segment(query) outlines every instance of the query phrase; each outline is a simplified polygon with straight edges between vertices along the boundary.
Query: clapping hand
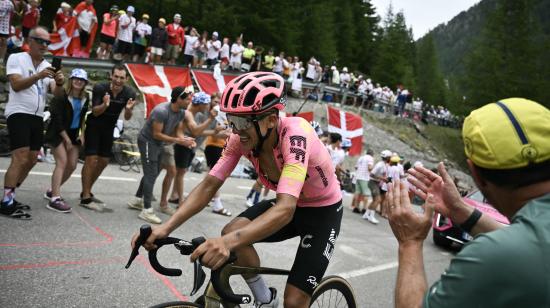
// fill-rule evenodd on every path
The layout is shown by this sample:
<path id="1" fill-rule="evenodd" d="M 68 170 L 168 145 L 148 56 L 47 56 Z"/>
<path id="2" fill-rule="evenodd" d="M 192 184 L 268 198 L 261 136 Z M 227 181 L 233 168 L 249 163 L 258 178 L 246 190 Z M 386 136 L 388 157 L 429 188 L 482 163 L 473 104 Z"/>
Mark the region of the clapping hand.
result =
<path id="1" fill-rule="evenodd" d="M 126 109 L 132 110 L 136 102 L 136 100 L 135 100 L 131 98 L 129 99 L 128 100 L 126 104 Z"/>

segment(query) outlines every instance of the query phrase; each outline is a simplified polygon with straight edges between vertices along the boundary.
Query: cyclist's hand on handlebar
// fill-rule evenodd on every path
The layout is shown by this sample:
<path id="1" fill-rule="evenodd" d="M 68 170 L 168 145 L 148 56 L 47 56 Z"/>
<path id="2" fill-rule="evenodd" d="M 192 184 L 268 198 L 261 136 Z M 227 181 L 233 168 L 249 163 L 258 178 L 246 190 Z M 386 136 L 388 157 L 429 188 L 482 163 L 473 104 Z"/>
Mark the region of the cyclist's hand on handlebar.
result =
<path id="1" fill-rule="evenodd" d="M 224 241 L 222 237 L 207 239 L 204 243 L 197 247 L 190 257 L 193 262 L 198 258 L 200 258 L 202 264 L 207 267 L 215 270 L 222 266 L 228 259 L 230 255 L 230 250 L 226 246 Z"/>
<path id="2" fill-rule="evenodd" d="M 165 238 L 168 236 L 168 232 L 166 232 L 162 226 L 154 227 L 153 225 L 151 235 L 149 236 L 143 246 L 147 251 L 157 248 L 155 244 L 154 243 L 155 240 Z M 139 232 L 136 232 L 133 236 L 131 241 L 131 245 L 132 249 L 134 248 L 136 244 L 136 240 L 137 240 L 139 236 Z"/>

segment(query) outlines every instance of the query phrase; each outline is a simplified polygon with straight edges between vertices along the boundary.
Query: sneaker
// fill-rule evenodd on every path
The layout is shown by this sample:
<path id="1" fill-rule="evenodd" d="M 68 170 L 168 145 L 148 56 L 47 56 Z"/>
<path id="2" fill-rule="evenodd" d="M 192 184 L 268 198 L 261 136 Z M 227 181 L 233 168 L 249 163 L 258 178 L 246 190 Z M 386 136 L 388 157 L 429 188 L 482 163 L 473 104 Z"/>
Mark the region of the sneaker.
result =
<path id="1" fill-rule="evenodd" d="M 365 213 L 365 215 L 363 215 L 363 218 L 368 220 L 370 222 L 374 224 L 378 224 L 379 222 L 375 217 L 373 212 L 371 215 L 366 214 L 369 212 Z"/>
<path id="2" fill-rule="evenodd" d="M 143 209 L 138 216 L 141 219 L 154 224 L 160 224 L 162 221 L 154 212 L 152 208 L 148 208 L 150 209 Z"/>
<path id="3" fill-rule="evenodd" d="M 161 212 L 170 216 L 172 216 L 176 211 L 175 209 L 167 205 L 167 206 L 164 207 L 160 206 L 159 208 L 160 212 Z"/>
<path id="4" fill-rule="evenodd" d="M 43 194 L 44 199 L 51 201 L 52 196 L 52 192 L 49 188 L 44 195 Z"/>
<path id="5" fill-rule="evenodd" d="M 104 208 L 103 204 L 98 203 L 94 202 L 92 198 L 85 198 L 80 200 L 80 206 L 87 208 L 94 211 L 103 212 Z"/>
<path id="6" fill-rule="evenodd" d="M 91 198 L 93 202 L 104 207 L 107 205 L 104 202 L 97 198 L 92 194 L 91 193 Z"/>
<path id="7" fill-rule="evenodd" d="M 278 307 L 278 303 L 279 301 L 277 295 L 277 291 L 275 288 L 271 287 L 269 289 L 271 292 L 271 298 L 270 302 L 266 303 L 255 302 L 253 306 L 253 307 L 258 308 L 272 308 Z"/>
<path id="8" fill-rule="evenodd" d="M 127 203 L 128 207 L 131 209 L 142 210 L 144 207 L 144 203 L 143 198 L 135 197 Z"/>
<path id="9" fill-rule="evenodd" d="M 251 198 L 247 198 L 246 200 L 246 204 L 248 207 L 252 207 L 254 204 L 253 199 Z"/>
<path id="10" fill-rule="evenodd" d="M 71 212 L 71 207 L 61 198 L 59 198 L 55 200 L 48 203 L 46 206 L 48 209 L 62 213 L 67 213 Z"/>

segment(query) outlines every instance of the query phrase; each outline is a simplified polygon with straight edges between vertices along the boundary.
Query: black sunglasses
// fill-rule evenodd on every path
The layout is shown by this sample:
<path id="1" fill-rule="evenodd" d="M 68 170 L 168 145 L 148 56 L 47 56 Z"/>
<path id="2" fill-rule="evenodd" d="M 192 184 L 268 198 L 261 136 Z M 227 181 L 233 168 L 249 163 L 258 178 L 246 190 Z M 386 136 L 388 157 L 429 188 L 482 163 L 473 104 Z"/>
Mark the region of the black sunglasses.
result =
<path id="1" fill-rule="evenodd" d="M 52 41 L 44 39 L 36 37 L 29 37 L 39 44 L 46 46 L 50 45 Z"/>
<path id="2" fill-rule="evenodd" d="M 193 94 L 193 92 L 187 92 L 186 91 L 182 92 L 179 96 L 179 98 L 184 99 L 185 99 L 189 96 Z"/>

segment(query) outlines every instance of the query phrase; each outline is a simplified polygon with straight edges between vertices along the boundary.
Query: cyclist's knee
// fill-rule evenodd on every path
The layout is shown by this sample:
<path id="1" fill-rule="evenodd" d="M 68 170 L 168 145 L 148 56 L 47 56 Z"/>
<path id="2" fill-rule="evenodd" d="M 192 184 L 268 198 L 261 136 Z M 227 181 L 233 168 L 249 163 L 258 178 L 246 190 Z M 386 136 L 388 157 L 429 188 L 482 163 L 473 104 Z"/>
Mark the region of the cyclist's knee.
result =
<path id="1" fill-rule="evenodd" d="M 226 225 L 225 226 L 222 230 L 221 234 L 224 235 L 229 233 L 238 229 L 240 229 L 247 225 L 251 221 L 247 219 L 242 217 L 237 217 L 234 219 Z"/>
<path id="2" fill-rule="evenodd" d="M 287 308 L 302 308 L 309 307 L 311 297 L 304 292 L 294 287 L 295 288 L 289 288 L 287 287 L 285 291 L 284 298 L 284 307 Z"/>

